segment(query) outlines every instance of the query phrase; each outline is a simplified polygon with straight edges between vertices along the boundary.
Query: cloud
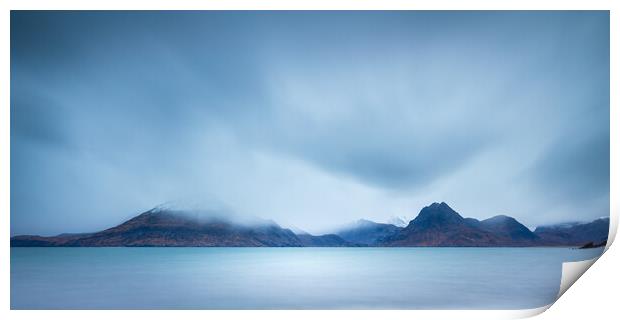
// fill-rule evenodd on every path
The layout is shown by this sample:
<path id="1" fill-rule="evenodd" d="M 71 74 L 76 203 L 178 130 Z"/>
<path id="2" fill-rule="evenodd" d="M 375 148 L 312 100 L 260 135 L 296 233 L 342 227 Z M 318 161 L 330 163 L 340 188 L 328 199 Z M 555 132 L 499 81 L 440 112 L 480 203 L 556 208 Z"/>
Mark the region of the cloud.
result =
<path id="1" fill-rule="evenodd" d="M 65 129 L 68 124 L 66 111 L 62 107 L 47 99 L 37 96 L 37 94 L 29 92 L 24 94 L 16 94 L 12 100 L 13 108 L 11 114 L 11 137 L 17 140 L 21 140 L 38 144 L 42 147 L 49 145 L 61 147 L 67 147 L 71 139 Z"/>
<path id="2" fill-rule="evenodd" d="M 552 144 L 532 168 L 532 173 L 528 176 L 535 180 L 530 184 L 542 192 L 546 192 L 550 198 L 558 202 L 568 202 L 578 204 L 582 201 L 597 198 L 601 195 L 609 192 L 610 174 L 610 142 L 609 129 L 601 128 L 597 128 L 597 132 L 579 131 L 564 135 Z M 607 210 L 602 210 L 603 215 Z"/>
<path id="3" fill-rule="evenodd" d="M 112 225 L 159 204 L 188 196 L 212 199 L 241 214 L 257 215 L 313 232 L 362 217 L 382 221 L 394 215 L 412 217 L 428 202 L 446 201 L 467 215 L 478 217 L 500 213 L 513 215 L 528 224 L 599 217 L 608 199 L 609 89 L 609 15 L 605 12 L 87 12 L 11 12 L 11 203 L 12 233 L 48 233 L 91 231 Z M 565 205 L 541 214 L 538 209 L 551 202 Z"/>

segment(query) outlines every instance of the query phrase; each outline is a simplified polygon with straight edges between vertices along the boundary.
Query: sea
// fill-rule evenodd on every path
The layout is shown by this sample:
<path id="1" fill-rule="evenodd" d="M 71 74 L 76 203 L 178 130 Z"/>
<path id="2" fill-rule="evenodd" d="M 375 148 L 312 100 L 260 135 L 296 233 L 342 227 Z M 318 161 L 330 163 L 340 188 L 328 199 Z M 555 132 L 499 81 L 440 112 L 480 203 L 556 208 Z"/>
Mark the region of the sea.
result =
<path id="1" fill-rule="evenodd" d="M 11 248 L 10 273 L 10 309 L 524 309 L 541 307 L 554 302 L 559 290 L 563 262 L 592 259 L 602 254 L 603 249 L 538 248 L 307 248 L 220 248 L 190 247 L 176 248 L 151 247 L 121 248 L 38 247 L 34 248 Z"/>

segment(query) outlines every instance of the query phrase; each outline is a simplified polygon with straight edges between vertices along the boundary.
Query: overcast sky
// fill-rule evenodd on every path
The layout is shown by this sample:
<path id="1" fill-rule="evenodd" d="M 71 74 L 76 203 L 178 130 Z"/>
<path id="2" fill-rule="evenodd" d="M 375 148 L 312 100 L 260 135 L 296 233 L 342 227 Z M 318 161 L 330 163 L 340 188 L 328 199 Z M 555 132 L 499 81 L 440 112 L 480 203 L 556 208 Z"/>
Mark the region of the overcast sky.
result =
<path id="1" fill-rule="evenodd" d="M 66 232 L 88 232 L 110 227 L 164 202 L 193 203 L 247 215 L 258 216 L 316 233 L 361 218 L 384 221 L 395 215 L 414 218 L 423 206 L 443 200 L 462 215 L 481 219 L 500 214 L 511 215 L 530 227 L 541 224 L 590 219 L 609 215 L 609 17 L 607 12 L 101 12 L 11 12 L 11 234 L 51 234 Z"/>

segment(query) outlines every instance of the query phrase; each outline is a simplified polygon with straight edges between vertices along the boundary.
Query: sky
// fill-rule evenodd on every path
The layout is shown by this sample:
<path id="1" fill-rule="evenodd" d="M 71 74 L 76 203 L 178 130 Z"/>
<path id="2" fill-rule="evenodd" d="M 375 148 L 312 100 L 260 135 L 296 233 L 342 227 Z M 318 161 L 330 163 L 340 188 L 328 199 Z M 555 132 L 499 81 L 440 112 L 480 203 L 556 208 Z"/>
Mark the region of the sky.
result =
<path id="1" fill-rule="evenodd" d="M 585 221 L 609 215 L 609 14 L 603 11 L 479 12 L 266 12 L 43 12 L 11 11 L 11 234 L 52 235 L 67 232 L 90 232 L 108 228 L 158 205 L 191 206 L 271 219 L 283 226 L 319 233 L 361 218 L 384 222 L 395 216 L 410 220 L 427 204 L 444 201 L 463 216 L 483 219 L 499 214 L 511 215 L 529 227 L 568 221 Z"/>

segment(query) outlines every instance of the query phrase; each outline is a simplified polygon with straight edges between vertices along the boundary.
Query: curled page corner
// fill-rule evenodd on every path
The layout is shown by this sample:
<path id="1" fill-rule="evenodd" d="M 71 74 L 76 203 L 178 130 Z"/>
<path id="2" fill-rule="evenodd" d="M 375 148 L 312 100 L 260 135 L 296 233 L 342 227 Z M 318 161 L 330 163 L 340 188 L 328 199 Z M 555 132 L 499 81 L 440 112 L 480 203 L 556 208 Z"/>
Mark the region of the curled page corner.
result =
<path id="1" fill-rule="evenodd" d="M 579 261 L 571 262 L 566 262 L 562 264 L 562 273 L 560 287 L 556 300 L 560 298 L 589 268 L 598 260 L 599 257 L 588 260 Z"/>
<path id="2" fill-rule="evenodd" d="M 598 260 L 600 256 L 593 259 L 571 262 L 564 262 L 562 265 L 562 270 L 560 286 L 558 293 L 554 302 L 545 306 L 537 308 L 523 310 L 522 311 L 511 315 L 521 318 L 529 318 L 541 314 L 550 308 L 554 303 L 558 301 L 563 294 Z"/>
<path id="3" fill-rule="evenodd" d="M 604 251 L 606 252 L 609 248 L 615 239 L 618 227 L 618 216 L 614 214 L 611 214 L 610 217 L 609 231 L 606 245 Z"/>
<path id="4" fill-rule="evenodd" d="M 529 309 L 525 309 L 513 312 L 507 315 L 509 319 L 519 319 L 530 318 L 538 315 L 541 314 L 547 310 L 551 307 L 553 303 L 549 304 L 541 307 Z"/>

